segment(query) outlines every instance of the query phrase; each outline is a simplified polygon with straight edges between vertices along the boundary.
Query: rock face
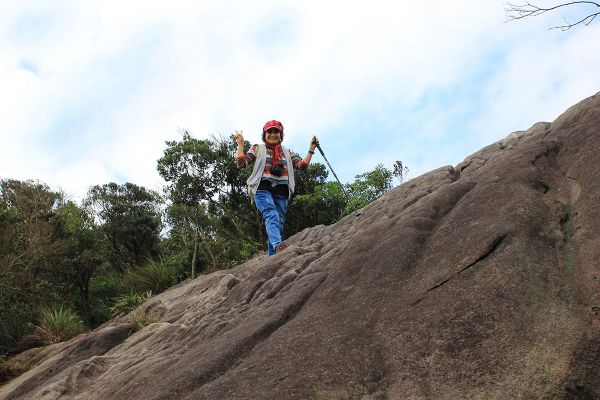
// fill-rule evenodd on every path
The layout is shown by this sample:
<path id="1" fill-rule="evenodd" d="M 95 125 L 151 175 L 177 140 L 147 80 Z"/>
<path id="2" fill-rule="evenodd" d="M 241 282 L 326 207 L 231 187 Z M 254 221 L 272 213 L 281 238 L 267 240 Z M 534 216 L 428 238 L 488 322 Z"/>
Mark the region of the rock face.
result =
<path id="1" fill-rule="evenodd" d="M 274 257 L 259 256 L 245 264 L 184 283 L 148 301 L 143 307 L 161 320 L 127 337 L 129 325 L 117 320 L 74 340 L 27 372 L 0 388 L 1 399 L 474 399 L 600 399 L 600 99 L 600 93 L 571 108 L 552 123 L 540 123 L 476 152 L 456 167 L 446 166 L 404 183 L 361 211 L 360 216 L 350 215 L 331 226 L 315 226 L 288 239 L 289 248 Z"/>

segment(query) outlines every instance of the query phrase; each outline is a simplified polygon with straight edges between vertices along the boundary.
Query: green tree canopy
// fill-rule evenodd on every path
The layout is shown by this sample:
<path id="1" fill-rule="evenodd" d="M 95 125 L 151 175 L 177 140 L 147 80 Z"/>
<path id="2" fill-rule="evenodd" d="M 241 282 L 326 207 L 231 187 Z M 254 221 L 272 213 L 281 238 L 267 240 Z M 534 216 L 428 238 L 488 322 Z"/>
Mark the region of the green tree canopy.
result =
<path id="1" fill-rule="evenodd" d="M 93 186 L 89 191 L 83 203 L 86 208 L 95 218 L 107 240 L 107 255 L 110 265 L 120 273 L 124 273 L 127 269 L 143 264 L 147 259 L 156 257 L 158 253 L 162 226 L 161 215 L 162 197 L 157 193 L 132 183 L 127 183 L 120 185 L 115 183 Z"/>
<path id="2" fill-rule="evenodd" d="M 250 171 L 239 171 L 235 163 L 235 145 L 232 139 L 219 138 L 197 139 L 191 136 L 189 132 L 183 131 L 181 141 L 168 141 L 163 157 L 158 160 L 157 167 L 159 173 L 167 183 L 164 190 L 169 203 L 167 207 L 167 222 L 177 238 L 185 243 L 184 249 L 191 255 L 191 273 L 194 277 L 199 263 L 202 270 L 211 270 L 231 265 L 245 259 L 262 247 L 259 221 L 247 195 L 245 182 Z"/>
<path id="3" fill-rule="evenodd" d="M 356 208 L 361 208 L 375 200 L 390 190 L 393 186 L 392 177 L 393 179 L 393 172 L 385 167 L 381 164 L 378 164 L 373 171 L 357 175 L 355 181 L 348 185 L 349 193 L 351 200 Z M 346 213 L 350 213 L 352 209 L 349 205 L 346 209 Z"/>
<path id="4" fill-rule="evenodd" d="M 57 212 L 56 218 L 57 236 L 61 238 L 66 250 L 62 261 L 64 269 L 70 272 L 70 282 L 78 289 L 82 303 L 88 305 L 90 301 L 89 287 L 91 278 L 103 262 L 102 243 L 102 232 L 94 225 L 92 217 L 82 208 L 78 206 L 73 202 L 69 201 Z"/>
<path id="5" fill-rule="evenodd" d="M 57 224 L 57 216 L 65 206 L 65 199 L 62 193 L 50 190 L 48 186 L 40 182 L 11 180 L 0 180 L 0 322 L 0 349 L 9 349 L 17 347 L 20 339 L 31 330 L 31 322 L 35 320 L 41 306 L 61 303 L 65 298 L 70 300 L 73 287 L 70 278 L 70 272 L 62 262 L 68 251 L 68 247 L 60 234 Z"/>
<path id="6" fill-rule="evenodd" d="M 43 265 L 48 263 L 63 250 L 63 243 L 54 240 L 55 230 L 53 219 L 57 211 L 64 203 L 64 197 L 61 193 L 51 191 L 48 186 L 42 183 L 32 181 L 0 180 L 0 279 L 5 278 L 0 284 L 6 286 L 12 277 L 18 279 L 34 276 L 41 270 Z"/>

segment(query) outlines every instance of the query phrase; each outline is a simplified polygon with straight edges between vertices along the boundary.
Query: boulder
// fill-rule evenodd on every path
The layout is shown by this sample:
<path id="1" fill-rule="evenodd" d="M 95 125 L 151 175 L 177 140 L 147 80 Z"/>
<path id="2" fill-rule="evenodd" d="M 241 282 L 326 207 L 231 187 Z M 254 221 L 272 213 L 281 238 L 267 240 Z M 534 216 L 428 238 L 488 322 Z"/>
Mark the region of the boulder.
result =
<path id="1" fill-rule="evenodd" d="M 506 399 L 528 398 L 600 399 L 600 167 L 600 95 L 595 95 L 570 108 L 552 123 L 537 123 L 526 131 L 516 132 L 466 158 L 458 166 L 445 166 L 404 183 L 361 210 L 330 226 L 314 226 L 286 240 L 290 247 L 272 257 L 261 255 L 237 267 L 185 282 L 149 300 L 143 307 L 160 321 L 130 335 L 128 327 L 115 320 L 87 336 L 74 339 L 64 348 L 0 389 L 0 398 L 9 399 Z"/>

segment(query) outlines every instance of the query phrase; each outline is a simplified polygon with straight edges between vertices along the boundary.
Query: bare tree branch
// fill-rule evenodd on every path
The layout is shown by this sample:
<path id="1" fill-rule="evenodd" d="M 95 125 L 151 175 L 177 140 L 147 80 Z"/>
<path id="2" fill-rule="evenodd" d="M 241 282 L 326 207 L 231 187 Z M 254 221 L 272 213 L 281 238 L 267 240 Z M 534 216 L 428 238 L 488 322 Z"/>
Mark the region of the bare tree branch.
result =
<path id="1" fill-rule="evenodd" d="M 511 3 L 506 3 L 505 11 L 506 15 L 506 22 L 540 15 L 544 13 L 552 11 L 562 7 L 577 5 L 585 5 L 594 6 L 600 9 L 600 3 L 589 1 L 574 1 L 559 4 L 555 6 L 546 8 L 535 5 L 528 2 L 520 5 Z M 558 29 L 565 31 L 577 25 L 582 24 L 586 26 L 590 24 L 600 12 L 600 11 L 589 14 L 575 23 L 570 23 L 566 20 L 564 25 L 552 27 L 549 29 Z"/>
<path id="2" fill-rule="evenodd" d="M 553 27 L 549 29 L 559 29 L 563 31 L 570 29 L 570 28 L 579 24 L 583 24 L 586 26 L 590 24 L 600 12 L 599 12 L 587 16 L 579 21 L 575 23 L 568 23 L 568 21 L 565 21 L 565 25 Z"/>

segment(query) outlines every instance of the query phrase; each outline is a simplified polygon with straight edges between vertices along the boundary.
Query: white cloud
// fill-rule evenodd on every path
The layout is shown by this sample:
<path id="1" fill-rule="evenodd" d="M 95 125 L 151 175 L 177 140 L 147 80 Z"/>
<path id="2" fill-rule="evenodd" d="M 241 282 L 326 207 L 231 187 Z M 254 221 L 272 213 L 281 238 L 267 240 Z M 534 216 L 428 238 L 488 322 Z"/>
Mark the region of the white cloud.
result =
<path id="1" fill-rule="evenodd" d="M 600 75 L 594 72 L 600 65 L 600 54 L 590 49 L 598 47 L 592 39 L 600 34 L 600 25 L 588 28 L 566 33 L 554 31 L 522 43 L 506 54 L 499 70 L 489 80 L 483 92 L 485 108 L 473 125 L 472 129 L 488 135 L 488 139 L 517 130 L 526 130 L 537 121 L 552 121 L 568 107 L 588 96 L 592 95 L 600 89 Z"/>
<path id="2" fill-rule="evenodd" d="M 249 1 L 160 2 L 53 2 L 42 7 L 36 2 L 12 2 L 0 15 L 0 107 L 7 112 L 0 114 L 0 177 L 37 178 L 81 196 L 90 185 L 126 180 L 155 189 L 161 184 L 155 168 L 167 139 L 178 139 L 177 127 L 183 127 L 200 137 L 243 129 L 248 140 L 259 141 L 261 124 L 274 117 L 284 121 L 287 145 L 303 153 L 313 132 L 318 134 L 339 176 L 346 181 L 384 161 L 388 165 L 400 158 L 417 174 L 461 159 L 479 147 L 541 119 L 553 118 L 571 104 L 597 91 L 600 83 L 597 72 L 600 61 L 593 38 L 598 37 L 598 24 L 568 32 L 547 32 L 548 20 L 538 18 L 503 24 L 503 3 L 466 0 L 456 2 L 376 1 L 370 3 L 330 1 L 283 2 Z"/>

